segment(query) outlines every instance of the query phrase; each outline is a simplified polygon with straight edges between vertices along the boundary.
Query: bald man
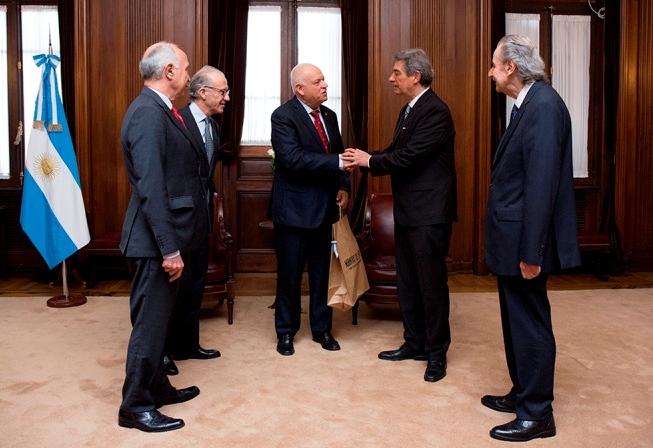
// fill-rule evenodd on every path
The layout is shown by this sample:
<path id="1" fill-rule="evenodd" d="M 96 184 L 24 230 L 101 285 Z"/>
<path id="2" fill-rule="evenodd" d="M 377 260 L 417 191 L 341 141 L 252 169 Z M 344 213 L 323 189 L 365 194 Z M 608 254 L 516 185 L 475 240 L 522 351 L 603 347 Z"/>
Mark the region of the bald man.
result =
<path id="1" fill-rule="evenodd" d="M 301 299 L 301 284 L 304 267 L 308 263 L 309 287 L 309 319 L 313 341 L 320 343 L 323 349 L 333 351 L 341 348 L 332 335 L 332 309 L 327 304 L 332 224 L 339 219 L 339 209 L 347 206 L 350 188 L 350 174 L 342 169 L 340 155 L 344 149 L 335 112 L 322 105 L 327 99 L 327 84 L 320 68 L 310 64 L 300 64 L 291 71 L 291 82 L 295 96 L 275 110 L 271 117 L 272 126 L 271 141 L 276 156 L 271 208 L 274 225 L 277 262 L 277 279 L 275 325 L 278 340 L 277 350 L 281 355 L 288 356 L 294 353 L 293 340 L 300 327 Z"/>

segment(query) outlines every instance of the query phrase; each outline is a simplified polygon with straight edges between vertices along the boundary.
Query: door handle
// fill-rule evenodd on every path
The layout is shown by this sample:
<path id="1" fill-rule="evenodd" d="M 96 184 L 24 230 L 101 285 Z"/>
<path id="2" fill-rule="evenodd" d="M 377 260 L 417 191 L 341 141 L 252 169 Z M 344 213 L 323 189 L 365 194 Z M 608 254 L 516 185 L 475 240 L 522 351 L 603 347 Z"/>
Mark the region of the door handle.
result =
<path id="1" fill-rule="evenodd" d="M 22 139 L 23 131 L 23 122 L 21 121 L 20 120 L 18 125 L 17 132 L 14 142 L 14 145 L 17 146 L 21 143 Z"/>

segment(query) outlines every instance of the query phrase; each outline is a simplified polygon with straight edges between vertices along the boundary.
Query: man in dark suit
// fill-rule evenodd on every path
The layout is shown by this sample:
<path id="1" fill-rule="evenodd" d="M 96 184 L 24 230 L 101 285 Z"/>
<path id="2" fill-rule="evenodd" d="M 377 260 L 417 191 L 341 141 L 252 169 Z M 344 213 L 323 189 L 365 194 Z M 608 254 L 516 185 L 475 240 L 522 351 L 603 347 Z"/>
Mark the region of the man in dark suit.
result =
<path id="1" fill-rule="evenodd" d="M 410 359 L 427 360 L 427 367 L 424 376 L 425 381 L 436 382 L 446 376 L 446 356 L 450 343 L 449 311 L 450 307 L 446 259 L 452 232 L 452 223 L 457 221 L 456 175 L 454 159 L 454 125 L 449 109 L 430 87 L 435 73 L 428 57 L 422 49 L 409 49 L 395 54 L 392 74 L 389 79 L 396 94 L 407 96 L 409 102 L 400 112 L 392 142 L 385 150 L 369 154 L 361 150 L 348 148 L 343 156 L 347 169 L 359 166 L 370 171 L 373 176 L 390 174 L 393 195 L 398 296 L 404 324 L 404 342 L 399 349 L 381 352 L 378 358 L 393 361 Z"/>
<path id="2" fill-rule="evenodd" d="M 148 432 L 168 431 L 184 427 L 183 420 L 169 417 L 156 410 L 161 406 L 187 401 L 200 394 L 196 386 L 176 390 L 170 383 L 163 367 L 163 350 L 170 318 L 176 300 L 178 284 L 184 268 L 183 258 L 201 245 L 208 226 L 206 198 L 198 168 L 200 154 L 193 144 L 193 138 L 172 103 L 184 91 L 189 78 L 187 70 L 189 64 L 186 54 L 174 44 L 159 42 L 146 50 L 138 67 L 144 79 L 144 88 L 126 112 L 121 131 L 123 154 L 132 193 L 125 216 L 120 245 L 133 278 L 130 297 L 132 331 L 127 351 L 126 372 L 119 415 L 119 425 Z"/>
<path id="3" fill-rule="evenodd" d="M 219 350 L 205 349 L 200 346 L 199 327 L 199 316 L 208 266 L 210 235 L 213 217 L 213 203 L 212 199 L 215 188 L 213 174 L 219 155 L 219 134 L 217 125 L 210 116 L 223 113 L 226 102 L 230 100 L 227 80 L 222 72 L 212 66 L 204 66 L 192 78 L 189 85 L 190 103 L 179 111 L 192 136 L 195 147 L 200 155 L 198 169 L 208 204 L 208 226 L 201 245 L 186 256 L 184 270 L 180 280 L 177 302 L 174 309 L 167 339 L 164 360 L 164 368 L 168 375 L 178 374 L 178 369 L 173 360 L 198 359 L 212 359 L 220 356 Z"/>
<path id="4" fill-rule="evenodd" d="M 272 128 L 271 141 L 276 156 L 271 208 L 274 225 L 277 265 L 275 325 L 278 340 L 277 351 L 286 357 L 294 353 L 293 339 L 300 326 L 301 300 L 301 284 L 304 267 L 308 263 L 310 301 L 309 306 L 309 319 L 313 339 L 327 350 L 339 350 L 340 346 L 332 335 L 332 309 L 327 304 L 332 225 L 339 217 L 339 210 L 347 206 L 350 187 L 350 174 L 342 169 L 340 155 L 344 149 L 335 112 L 322 105 L 327 99 L 327 84 L 320 69 L 310 64 L 300 64 L 291 71 L 291 83 L 295 96 L 275 110 L 271 117 Z"/>
<path id="5" fill-rule="evenodd" d="M 505 349 L 509 373 L 513 386 L 506 396 L 487 395 L 482 398 L 482 404 L 497 411 L 516 413 L 516 420 L 492 429 L 489 434 L 494 438 L 509 441 L 521 441 L 554 436 L 556 431 L 552 407 L 556 346 L 552 329 L 550 305 L 546 287 L 548 272 L 557 267 L 569 268 L 580 264 L 573 180 L 571 122 L 567 107 L 556 91 L 546 81 L 544 63 L 530 40 L 524 36 L 510 35 L 501 39 L 494 53 L 488 76 L 494 80 L 497 91 L 516 99 L 511 121 L 493 156 L 491 179 L 487 210 L 485 241 L 485 260 L 489 268 L 497 277 Z"/>

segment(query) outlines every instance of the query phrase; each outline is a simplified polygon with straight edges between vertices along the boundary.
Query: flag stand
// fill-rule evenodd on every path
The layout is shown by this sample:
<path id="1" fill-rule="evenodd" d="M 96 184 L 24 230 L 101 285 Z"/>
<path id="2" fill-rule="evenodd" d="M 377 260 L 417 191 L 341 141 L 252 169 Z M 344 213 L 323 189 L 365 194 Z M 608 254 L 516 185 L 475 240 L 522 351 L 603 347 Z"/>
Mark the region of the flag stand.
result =
<path id="1" fill-rule="evenodd" d="M 47 300 L 47 307 L 59 308 L 63 308 L 77 306 L 85 304 L 87 302 L 87 298 L 82 294 L 69 294 L 67 279 L 66 264 L 65 259 L 62 263 L 62 267 L 63 295 L 56 295 Z"/>

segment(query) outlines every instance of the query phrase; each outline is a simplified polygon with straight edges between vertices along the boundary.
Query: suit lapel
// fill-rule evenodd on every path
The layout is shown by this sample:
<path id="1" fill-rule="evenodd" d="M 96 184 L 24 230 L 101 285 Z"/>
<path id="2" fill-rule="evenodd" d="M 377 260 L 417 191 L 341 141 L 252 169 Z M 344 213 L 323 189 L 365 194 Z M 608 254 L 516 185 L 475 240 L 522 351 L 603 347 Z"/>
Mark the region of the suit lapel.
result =
<path id="1" fill-rule="evenodd" d="M 527 110 L 529 103 L 533 97 L 542 86 L 545 81 L 539 81 L 532 86 L 518 110 L 517 115 L 514 117 L 505 131 L 500 141 L 494 156 L 492 166 L 495 166 L 501 157 L 514 133 L 517 128 L 525 110 Z"/>
<path id="2" fill-rule="evenodd" d="M 312 118 L 306 111 L 300 100 L 295 96 L 295 102 L 294 107 L 296 112 L 299 116 L 300 120 L 307 128 L 309 133 L 315 138 L 316 142 L 319 146 L 319 148 L 323 148 L 323 145 L 316 128 Z"/>

